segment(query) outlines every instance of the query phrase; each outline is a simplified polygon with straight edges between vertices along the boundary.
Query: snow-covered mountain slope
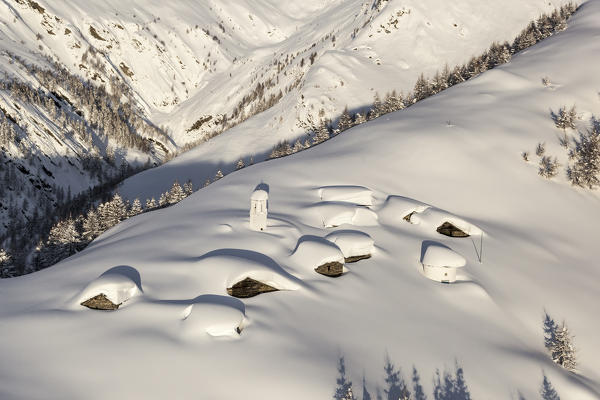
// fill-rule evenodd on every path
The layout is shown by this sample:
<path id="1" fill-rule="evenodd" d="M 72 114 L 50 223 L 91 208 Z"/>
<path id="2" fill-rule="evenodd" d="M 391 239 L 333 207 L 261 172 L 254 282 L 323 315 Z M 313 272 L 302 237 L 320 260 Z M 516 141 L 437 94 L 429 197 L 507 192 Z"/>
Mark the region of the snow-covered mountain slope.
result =
<path id="1" fill-rule="evenodd" d="M 339 112 L 346 104 L 353 109 L 370 103 L 375 91 L 387 91 L 391 86 L 407 90 L 421 72 L 430 73 L 447 63 L 453 65 L 486 48 L 493 41 L 511 39 L 529 20 L 566 2 L 532 0 L 524 2 L 513 0 L 499 4 L 465 0 L 448 4 L 433 0 L 416 2 L 347 0 L 324 3 L 312 0 L 299 5 L 292 1 L 237 2 L 225 4 L 217 2 L 183 1 L 167 5 L 160 1 L 142 0 L 124 3 L 114 0 L 92 4 L 79 0 L 70 0 L 58 4 L 44 1 L 17 0 L 2 3 L 3 44 L 18 54 L 37 50 L 62 64 L 71 71 L 101 82 L 117 77 L 127 82 L 158 125 L 164 124 L 170 128 L 177 143 L 183 144 L 215 129 L 215 121 L 226 115 L 228 120 L 244 119 L 237 114 L 250 115 L 265 106 L 270 96 L 291 96 L 297 108 L 290 119 L 288 113 L 277 115 L 286 118 L 286 131 L 295 125 L 295 119 L 324 107 L 326 115 Z M 211 120 L 192 130 L 194 123 L 210 116 Z M 90 56 L 90 49 L 98 51 L 99 57 Z"/>
<path id="2" fill-rule="evenodd" d="M 246 164 L 264 160 L 275 145 L 282 141 L 306 140 L 306 129 L 302 123 L 310 119 L 316 122 L 337 118 L 347 106 L 351 112 L 366 113 L 377 93 L 381 98 L 392 91 L 408 93 L 421 73 L 431 77 L 447 65 L 453 67 L 484 51 L 493 42 L 511 41 L 532 19 L 567 2 L 544 2 L 484 3 L 468 0 L 441 4 L 433 0 L 414 2 L 383 1 L 376 6 L 368 2 L 346 2 L 322 11 L 318 19 L 307 22 L 283 40 L 271 44 L 268 51 L 253 51 L 244 68 L 234 63 L 228 70 L 233 77 L 216 78 L 199 94 L 184 102 L 167 115 L 154 115 L 157 121 L 170 127 L 176 133 L 189 129 L 197 121 L 214 121 L 215 111 L 202 111 L 202 117 L 197 119 L 198 110 L 213 110 L 224 101 L 239 105 L 239 98 L 248 96 L 244 88 L 256 89 L 256 82 L 272 82 L 265 85 L 263 99 L 276 95 L 276 105 L 232 128 L 220 136 L 202 144 L 173 162 L 134 177 L 118 190 L 128 198 L 160 196 L 177 178 L 180 182 L 191 178 L 197 188 L 218 171 L 231 172 L 240 158 Z M 245 106 L 245 115 L 252 115 L 259 98 Z M 194 172 L 185 175 L 184 168 Z M 193 163 L 194 169 L 186 167 Z"/>
<path id="3" fill-rule="evenodd" d="M 2 178 L 9 190 L 0 197 L 0 247 L 7 247 L 22 268 L 31 250 L 52 226 L 39 222 L 37 214 L 55 212 L 51 219 L 82 212 L 82 205 L 99 199 L 97 194 L 89 196 L 88 189 L 99 193 L 135 170 L 163 162 L 177 151 L 235 126 L 228 136 L 187 156 L 198 161 L 195 175 L 182 177 L 169 167 L 152 176 L 155 185 L 145 185 L 143 193 L 122 188 L 129 198 L 158 196 L 176 180 L 192 179 L 197 187 L 221 167 L 228 172 L 239 158 L 261 160 L 277 142 L 303 135 L 302 120 L 335 118 L 346 105 L 355 112 L 371 103 L 375 93 L 410 89 L 420 72 L 429 74 L 447 64 L 463 62 L 495 40 L 511 40 L 531 19 L 566 2 L 534 0 L 484 4 L 474 0 L 447 3 L 434 0 L 413 2 L 352 0 L 325 2 L 311 0 L 300 5 L 291 1 L 231 2 L 181 1 L 172 3 L 150 0 L 93 2 L 70 0 L 58 3 L 45 0 L 8 0 L 0 3 L 0 70 L 4 75 L 0 96 L 0 140 L 4 144 Z M 73 203 L 69 195 L 80 195 Z M 10 235 L 27 231 L 27 235 Z"/>
<path id="4" fill-rule="evenodd" d="M 386 353 L 406 376 L 414 364 L 430 399 L 435 369 L 451 368 L 457 360 L 474 399 L 536 398 L 545 373 L 563 399 L 600 399 L 600 388 L 597 308 L 600 254 L 594 222 L 600 219 L 599 193 L 571 187 L 562 171 L 569 160 L 559 141 L 564 133 L 555 127 L 549 111 L 576 104 L 582 130 L 592 114 L 600 114 L 600 78 L 596 67 L 600 62 L 600 0 L 587 1 L 570 21 L 570 28 L 525 51 L 506 64 L 408 108 L 351 129 L 322 144 L 291 156 L 244 168 L 199 191 L 174 206 L 134 217 L 103 234 L 82 252 L 42 272 L 0 282 L 0 354 L 0 398 L 239 398 L 331 398 L 335 385 L 337 359 L 343 355 L 357 394 L 363 375 L 373 399 L 377 387 L 384 388 L 383 358 Z M 575 337 L 579 365 L 575 374 L 553 364 L 544 347 L 542 324 L 545 312 L 567 323 Z M 467 259 L 454 284 L 444 285 L 423 277 L 421 259 L 431 245 L 445 245 Z M 269 191 L 269 217 L 266 232 L 249 231 L 248 214 L 250 195 L 257 185 Z M 371 258 L 346 264 L 343 276 L 331 279 L 313 271 L 317 264 L 352 255 L 352 249 L 370 248 L 365 233 L 374 241 Z M 547 154 L 558 157 L 562 172 L 550 181 L 538 176 L 535 154 L 525 163 L 520 153 L 533 150 L 544 141 Z M 281 290 L 242 300 L 228 296 L 227 289 L 247 276 Z M 81 307 L 78 303 L 97 292 L 115 303 L 127 299 L 116 312 L 100 312 Z M 447 220 L 472 236 L 451 238 L 435 232 Z M 332 235 L 339 230 L 363 232 Z M 414 210 L 409 222 L 402 219 Z"/>

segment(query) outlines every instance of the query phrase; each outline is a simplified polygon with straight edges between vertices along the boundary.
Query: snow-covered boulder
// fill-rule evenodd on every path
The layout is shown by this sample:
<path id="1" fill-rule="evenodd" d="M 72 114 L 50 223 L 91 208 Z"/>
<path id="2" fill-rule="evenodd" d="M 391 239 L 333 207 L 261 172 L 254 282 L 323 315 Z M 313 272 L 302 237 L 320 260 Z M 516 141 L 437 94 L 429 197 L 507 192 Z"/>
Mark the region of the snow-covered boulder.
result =
<path id="1" fill-rule="evenodd" d="M 277 290 L 295 290 L 299 287 L 297 279 L 288 273 L 274 260 L 264 254 L 248 250 L 234 249 L 219 249 L 208 253 L 200 258 L 196 264 L 194 270 L 195 279 L 198 279 L 200 288 L 207 292 L 231 291 L 233 295 L 233 287 L 238 288 L 240 283 L 248 279 L 258 282 Z M 263 290 L 254 294 L 264 293 L 268 291 Z M 251 297 L 247 295 L 235 297 Z"/>
<path id="2" fill-rule="evenodd" d="M 347 202 L 365 206 L 369 206 L 373 205 L 372 192 L 370 189 L 360 186 L 343 186 L 327 186 L 319 188 L 319 196 L 322 201 L 330 201 Z"/>
<path id="3" fill-rule="evenodd" d="M 296 248 L 290 257 L 290 262 L 295 265 L 303 269 L 310 269 L 327 276 L 339 276 L 343 273 L 344 255 L 337 245 L 323 238 L 315 236 L 304 236 L 299 241 Z"/>
<path id="4" fill-rule="evenodd" d="M 343 254 L 346 262 L 354 262 L 361 259 L 370 258 L 374 248 L 374 240 L 367 234 L 361 231 L 349 230 L 340 230 L 328 234 L 325 238 L 339 247 Z"/>
<path id="5" fill-rule="evenodd" d="M 411 218 L 413 214 L 422 212 L 432 207 L 417 200 L 401 196 L 393 195 L 389 195 L 382 208 L 378 212 L 379 219 L 383 223 L 392 225 L 402 223 L 404 220 L 413 223 L 418 223 Z"/>
<path id="6" fill-rule="evenodd" d="M 424 225 L 430 227 L 438 232 L 447 236 L 458 237 L 464 237 L 472 235 L 480 235 L 483 233 L 481 229 L 476 226 L 457 216 L 448 212 L 434 207 L 430 207 L 423 211 L 415 213 L 411 217 L 411 223 Z M 457 232 L 463 232 L 462 234 Z M 458 228 L 458 231 L 455 228 Z"/>
<path id="7" fill-rule="evenodd" d="M 76 303 L 94 309 L 109 310 L 118 309 L 121 304 L 142 293 L 139 275 L 135 269 L 125 266 L 115 267 L 105 272 L 87 285 L 77 297 Z"/>

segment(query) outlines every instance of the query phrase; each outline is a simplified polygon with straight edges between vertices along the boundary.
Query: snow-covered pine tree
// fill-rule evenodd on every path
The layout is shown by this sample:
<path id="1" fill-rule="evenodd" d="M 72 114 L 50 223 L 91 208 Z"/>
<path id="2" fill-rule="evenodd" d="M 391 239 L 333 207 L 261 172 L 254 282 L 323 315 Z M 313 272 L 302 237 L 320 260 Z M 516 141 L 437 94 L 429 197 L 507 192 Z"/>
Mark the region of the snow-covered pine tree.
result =
<path id="1" fill-rule="evenodd" d="M 554 340 L 549 348 L 553 361 L 564 368 L 570 371 L 574 371 L 577 365 L 575 350 L 572 337 L 564 321 L 556 330 Z"/>
<path id="2" fill-rule="evenodd" d="M 168 197 L 168 203 L 173 204 L 177 203 L 182 200 L 186 197 L 182 187 L 181 186 L 178 181 L 179 180 L 175 180 L 169 192 Z"/>
<path id="3" fill-rule="evenodd" d="M 559 165 L 558 161 L 556 157 L 553 158 L 549 156 L 543 156 L 540 160 L 539 165 L 538 174 L 543 177 L 550 179 L 554 177 L 558 174 L 558 169 Z"/>
<path id="4" fill-rule="evenodd" d="M 549 380 L 546 375 L 544 375 L 542 384 L 540 390 L 540 394 L 542 399 L 545 400 L 560 400 L 560 398 L 558 394 Z"/>
<path id="5" fill-rule="evenodd" d="M 532 21 L 528 27 L 516 37 L 512 45 L 512 50 L 513 54 L 521 51 L 533 45 L 537 42 L 536 35 L 536 27 L 534 22 Z"/>
<path id="6" fill-rule="evenodd" d="M 82 236 L 85 241 L 91 241 L 102 233 L 101 225 L 99 221 L 98 214 L 94 208 L 91 208 L 88 212 L 83 222 L 83 231 Z"/>
<path id="7" fill-rule="evenodd" d="M 192 194 L 193 194 L 193 184 L 191 180 L 188 180 L 183 186 L 183 190 L 186 197 Z"/>
<path id="8" fill-rule="evenodd" d="M 313 144 L 318 144 L 323 142 L 329 139 L 330 135 L 329 128 L 328 124 L 326 120 L 321 120 L 321 121 L 319 125 L 314 133 L 313 140 Z"/>
<path id="9" fill-rule="evenodd" d="M 140 200 L 138 198 L 134 199 L 128 214 L 130 218 L 131 217 L 132 217 L 142 213 L 143 211 Z"/>
<path id="10" fill-rule="evenodd" d="M 391 94 L 387 94 L 384 103 L 384 108 L 386 113 L 393 112 L 399 110 L 406 108 L 405 107 L 404 99 L 402 94 L 398 94 L 394 89 Z"/>
<path id="11" fill-rule="evenodd" d="M 558 114 L 550 113 L 553 119 L 557 128 L 565 130 L 568 128 L 575 129 L 575 122 L 577 119 L 577 113 L 574 105 L 568 111 L 565 105 L 559 109 Z"/>
<path id="12" fill-rule="evenodd" d="M 536 151 L 535 151 L 537 156 L 542 157 L 545 153 L 545 143 L 540 142 L 536 147 Z"/>
<path id="13" fill-rule="evenodd" d="M 106 204 L 106 212 L 104 216 L 105 220 L 103 222 L 107 229 L 116 225 L 121 221 L 127 218 L 127 208 L 125 203 L 119 194 L 116 192 L 111 201 Z"/>
<path id="14" fill-rule="evenodd" d="M 156 208 L 157 206 L 157 205 L 156 201 L 154 197 L 151 198 L 146 200 L 146 202 L 145 206 L 146 210 L 150 210 Z"/>
<path id="15" fill-rule="evenodd" d="M 239 159 L 236 165 L 236 170 L 239 170 L 245 167 L 245 165 L 243 159 Z"/>
<path id="16" fill-rule="evenodd" d="M 283 157 L 287 155 L 292 154 L 293 151 L 292 148 L 287 140 L 284 140 L 274 146 L 269 156 L 271 159 Z"/>
<path id="17" fill-rule="evenodd" d="M 165 192 L 161 194 L 159 198 L 159 205 L 160 207 L 164 207 L 169 204 L 168 192 Z"/>
<path id="18" fill-rule="evenodd" d="M 448 65 L 446 64 L 442 72 L 437 71 L 432 81 L 431 86 L 432 94 L 438 93 L 448 88 L 448 80 L 450 73 Z"/>
<path id="19" fill-rule="evenodd" d="M 16 276 L 16 271 L 11 267 L 12 261 L 10 256 L 4 249 L 0 249 L 0 278 L 8 278 Z"/>
<path id="20" fill-rule="evenodd" d="M 337 131 L 341 132 L 348 129 L 353 126 L 353 123 L 352 118 L 348 110 L 347 106 L 346 106 L 343 111 L 339 119 L 338 124 Z"/>
<path id="21" fill-rule="evenodd" d="M 46 244 L 41 250 L 41 264 L 44 266 L 49 266 L 75 253 L 80 242 L 80 237 L 75 227 L 75 221 L 71 218 L 67 218 L 66 220 L 58 221 L 51 229 Z"/>
<path id="22" fill-rule="evenodd" d="M 304 146 L 301 142 L 300 139 L 297 139 L 292 148 L 292 153 L 296 153 L 300 151 L 304 150 Z"/>
<path id="23" fill-rule="evenodd" d="M 214 180 L 215 181 L 216 181 L 224 177 L 224 175 L 222 171 L 220 170 L 219 169 L 215 175 Z"/>
<path id="24" fill-rule="evenodd" d="M 569 155 L 572 160 L 574 160 L 573 164 L 568 167 L 567 174 L 572 184 L 576 186 L 585 187 L 590 189 L 594 189 L 600 185 L 600 121 L 592 119 L 593 128 L 580 133 L 579 140 L 576 141 L 574 150 L 573 148 Z"/>
<path id="25" fill-rule="evenodd" d="M 413 103 L 422 100 L 426 98 L 432 94 L 431 85 L 427 79 L 426 79 L 422 73 L 417 80 L 414 87 L 412 95 L 413 97 Z"/>
<path id="26" fill-rule="evenodd" d="M 381 99 L 378 92 L 376 92 L 374 97 L 374 101 L 371 109 L 368 113 L 367 115 L 367 119 L 370 120 L 377 118 L 386 113 L 385 109 L 384 104 Z"/>
<path id="27" fill-rule="evenodd" d="M 354 115 L 354 125 L 359 125 L 363 123 L 367 122 L 367 120 L 364 114 L 362 114 L 359 112 Z"/>

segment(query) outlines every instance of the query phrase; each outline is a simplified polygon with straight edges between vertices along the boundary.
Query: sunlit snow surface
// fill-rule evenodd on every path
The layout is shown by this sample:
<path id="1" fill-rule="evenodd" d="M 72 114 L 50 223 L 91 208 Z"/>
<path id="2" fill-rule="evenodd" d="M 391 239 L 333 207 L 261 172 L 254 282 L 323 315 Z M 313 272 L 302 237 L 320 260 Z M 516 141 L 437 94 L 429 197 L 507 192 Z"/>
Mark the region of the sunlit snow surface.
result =
<path id="1" fill-rule="evenodd" d="M 600 391 L 597 303 L 600 298 L 600 251 L 595 223 L 600 220 L 599 193 L 572 188 L 563 173 L 549 182 L 537 175 L 536 157 L 526 164 L 519 155 L 542 141 L 564 166 L 568 160 L 549 112 L 575 103 L 585 123 L 591 114 L 600 115 L 600 24 L 600 1 L 590 1 L 572 18 L 569 29 L 533 47 L 506 65 L 406 109 L 353 129 L 317 147 L 287 158 L 259 164 L 231 174 L 172 207 L 131 218 L 96 239 L 87 249 L 53 267 L 28 276 L 0 281 L 0 398 L 186 398 L 330 399 L 334 390 L 337 358 L 344 355 L 349 376 L 359 388 L 363 373 L 372 396 L 383 383 L 383 361 L 386 353 L 407 374 L 414 364 L 431 399 L 431 379 L 436 369 L 452 368 L 456 360 L 463 368 L 473 399 L 535 398 L 545 372 L 563 399 L 598 399 Z M 577 375 L 562 370 L 549 359 L 543 346 L 542 321 L 544 310 L 566 322 L 575 335 L 579 363 Z M 346 255 L 346 246 L 330 238 L 337 231 L 360 231 L 373 240 L 372 258 L 345 265 L 346 273 L 335 280 L 315 273 L 313 264 Z M 423 247 L 432 241 L 447 246 L 467 260 L 455 283 L 446 285 L 428 280 L 420 272 Z M 96 311 L 75 306 L 82 291 L 103 287 L 108 270 L 122 272 L 123 278 L 110 279 L 110 289 L 136 292 L 117 312 Z M 248 226 L 249 198 L 259 183 L 269 187 L 269 218 L 266 232 L 250 231 Z M 243 300 L 228 296 L 225 288 L 246 275 L 284 289 Z M 319 187 L 361 186 L 372 192 L 372 206 L 356 204 L 343 199 L 320 199 Z M 439 222 L 448 219 L 474 234 L 466 238 L 451 238 L 435 232 Z M 415 210 L 420 223 L 408 223 L 402 217 Z M 319 250 L 297 257 L 308 244 Z M 550 88 L 541 84 L 546 75 L 555 84 Z"/>

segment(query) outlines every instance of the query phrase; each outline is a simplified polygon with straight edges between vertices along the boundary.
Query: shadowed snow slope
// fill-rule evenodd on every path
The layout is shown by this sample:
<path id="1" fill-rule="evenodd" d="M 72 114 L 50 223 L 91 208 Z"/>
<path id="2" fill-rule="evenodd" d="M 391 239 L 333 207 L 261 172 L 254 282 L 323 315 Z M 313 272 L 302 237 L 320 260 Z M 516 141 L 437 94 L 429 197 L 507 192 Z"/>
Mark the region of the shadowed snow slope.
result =
<path id="1" fill-rule="evenodd" d="M 600 1 L 588 1 L 572 19 L 569 28 L 513 58 L 512 62 L 406 109 L 352 129 L 323 144 L 300 153 L 240 170 L 193 194 L 175 206 L 130 218 L 98 238 L 85 250 L 51 268 L 26 276 L 0 282 L 0 398 L 88 398 L 327 399 L 334 393 L 337 357 L 344 355 L 350 378 L 359 383 L 363 373 L 371 390 L 382 383 L 384 353 L 406 372 L 415 364 L 428 394 L 434 369 L 461 363 L 473 398 L 485 399 L 536 398 L 544 370 L 563 399 L 592 400 L 600 397 L 600 321 L 597 317 L 600 248 L 595 222 L 600 221 L 599 193 L 572 188 L 563 173 L 549 181 L 538 176 L 535 156 L 529 164 L 519 154 L 545 141 L 547 151 L 565 165 L 568 160 L 549 112 L 575 103 L 584 123 L 592 113 L 600 115 L 600 24 Z M 315 189 L 327 186 L 362 186 L 372 190 L 373 206 L 367 211 L 387 210 L 370 226 L 342 225 L 336 229 L 361 231 L 372 237 L 377 249 L 371 258 L 347 265 L 348 272 L 336 280 L 303 270 L 288 259 L 303 236 L 323 238 L 334 231 L 317 218 Z M 71 310 L 69 301 L 105 271 L 124 264 L 138 271 L 144 293 L 118 311 Z M 577 375 L 556 367 L 544 350 L 542 324 L 544 310 L 566 322 L 575 335 L 579 363 Z M 481 264 L 472 238 L 453 238 L 438 234 L 430 223 L 410 224 L 393 211 L 423 211 L 427 204 L 485 231 Z M 451 248 L 467 260 L 459 282 L 448 286 L 424 278 L 419 271 L 423 242 L 434 241 Z M 273 281 L 296 288 L 232 302 L 224 302 L 226 285 L 252 271 L 267 271 Z M 269 221 L 265 232 L 248 230 L 249 195 L 261 181 L 269 185 Z M 182 320 L 198 295 L 216 306 L 192 306 L 189 322 Z M 196 325 L 200 331 L 227 336 L 194 340 Z M 382 208 L 389 195 L 406 197 L 396 206 Z M 177 334 L 188 323 L 193 334 Z M 548 77 L 554 86 L 543 86 L 541 78 Z"/>

